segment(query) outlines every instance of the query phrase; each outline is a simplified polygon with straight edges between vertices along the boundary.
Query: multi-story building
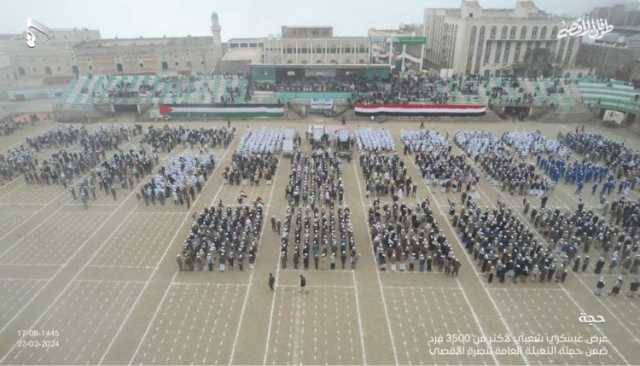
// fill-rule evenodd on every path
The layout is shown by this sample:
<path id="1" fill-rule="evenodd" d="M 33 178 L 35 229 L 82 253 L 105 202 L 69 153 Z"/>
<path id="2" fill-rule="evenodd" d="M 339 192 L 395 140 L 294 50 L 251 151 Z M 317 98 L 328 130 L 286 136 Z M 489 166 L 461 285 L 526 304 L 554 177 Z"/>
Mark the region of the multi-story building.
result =
<path id="1" fill-rule="evenodd" d="M 173 73 L 211 72 L 222 56 L 221 30 L 217 13 L 213 13 L 211 17 L 211 28 L 212 36 L 192 37 L 170 37 L 126 39 L 99 39 L 80 43 L 74 46 L 74 50 L 80 74 L 128 74 L 151 73 Z"/>
<path id="2" fill-rule="evenodd" d="M 339 64 L 343 65 L 356 64 L 370 64 L 370 58 L 369 37 L 334 37 L 332 27 L 302 27 L 282 26 L 282 37 L 270 37 L 263 39 L 263 63 L 268 64 L 282 65 L 293 64 L 301 65 L 312 64 Z"/>
<path id="3" fill-rule="evenodd" d="M 37 80 L 61 78 L 71 78 L 77 71 L 77 63 L 73 48 L 76 43 L 100 39 L 100 31 L 87 29 L 52 29 L 53 37 L 49 40 L 37 33 L 36 46 L 32 48 L 27 47 L 24 34 L 10 34 L 0 36 L 0 54 L 5 54 L 9 61 L 9 73 L 1 76 L 6 79 L 7 75 L 12 84 L 22 84 L 31 80 Z"/>
<path id="4" fill-rule="evenodd" d="M 580 38 L 570 37 L 559 39 L 557 37 L 563 18 L 552 16 L 538 9 L 531 0 L 518 0 L 514 9 L 485 9 L 475 0 L 463 0 L 460 8 L 448 8 L 426 9 L 424 16 L 424 33 L 427 39 L 425 58 L 429 63 L 439 68 L 450 69 L 455 73 L 498 75 L 509 70 L 511 66 L 524 61 L 527 53 L 540 48 L 548 50 L 555 66 L 564 67 L 574 65 L 576 55 L 580 45 Z"/>
<path id="5" fill-rule="evenodd" d="M 595 19 L 607 19 L 608 23 L 617 27 L 640 26 L 640 5 L 636 4 L 629 3 L 625 4 L 617 4 L 612 6 L 600 7 L 595 7 L 591 13 L 591 17 Z"/>

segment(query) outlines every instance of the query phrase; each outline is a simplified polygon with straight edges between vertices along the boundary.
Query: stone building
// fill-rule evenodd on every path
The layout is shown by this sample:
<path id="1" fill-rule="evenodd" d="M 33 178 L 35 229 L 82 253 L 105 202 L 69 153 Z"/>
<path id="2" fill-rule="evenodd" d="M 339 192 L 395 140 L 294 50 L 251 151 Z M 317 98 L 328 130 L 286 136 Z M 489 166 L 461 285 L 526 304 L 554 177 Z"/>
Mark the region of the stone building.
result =
<path id="1" fill-rule="evenodd" d="M 427 39 L 425 58 L 428 63 L 440 68 L 452 69 L 454 73 L 467 73 L 489 75 L 498 75 L 509 70 L 511 66 L 524 61 L 525 55 L 533 49 L 542 48 L 550 50 L 555 67 L 570 67 L 574 65 L 577 52 L 580 46 L 580 38 L 569 37 L 558 40 L 557 36 L 562 18 L 550 15 L 537 8 L 533 2 L 528 0 L 518 0 L 514 9 L 488 9 L 481 7 L 477 0 L 463 0 L 460 8 L 448 8 L 426 9 L 424 15 L 424 33 Z"/>

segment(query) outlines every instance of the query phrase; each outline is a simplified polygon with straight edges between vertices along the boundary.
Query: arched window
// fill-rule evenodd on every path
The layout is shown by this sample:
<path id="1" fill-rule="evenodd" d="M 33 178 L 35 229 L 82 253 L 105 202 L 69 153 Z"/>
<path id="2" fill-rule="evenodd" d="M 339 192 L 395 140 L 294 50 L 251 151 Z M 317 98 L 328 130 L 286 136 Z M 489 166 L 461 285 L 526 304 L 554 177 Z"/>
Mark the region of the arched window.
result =
<path id="1" fill-rule="evenodd" d="M 523 26 L 521 29 L 520 34 L 520 39 L 522 40 L 526 39 L 527 31 L 527 26 Z"/>
<path id="2" fill-rule="evenodd" d="M 168 63 L 165 61 L 163 61 L 161 65 L 162 71 L 167 71 L 168 69 Z"/>
<path id="3" fill-rule="evenodd" d="M 321 64 L 324 62 L 321 60 L 317 60 L 316 62 L 317 64 Z"/>
<path id="4" fill-rule="evenodd" d="M 554 26 L 552 30 L 551 37 L 552 39 L 556 39 L 557 37 L 558 31 L 558 27 L 556 26 Z"/>
<path id="5" fill-rule="evenodd" d="M 360 59 L 359 62 L 360 64 L 364 64 L 367 62 L 363 59 Z"/>
<path id="6" fill-rule="evenodd" d="M 501 37 L 502 39 L 506 39 L 507 37 L 508 28 L 507 26 L 503 26 L 502 29 L 501 33 Z"/>
<path id="7" fill-rule="evenodd" d="M 116 67 L 116 71 L 120 73 L 123 72 L 123 65 L 121 63 L 117 63 Z"/>
<path id="8" fill-rule="evenodd" d="M 496 26 L 492 26 L 490 34 L 490 39 L 492 39 L 492 40 L 496 38 L 497 28 Z"/>
<path id="9" fill-rule="evenodd" d="M 547 28 L 548 27 L 544 26 L 541 28 L 540 35 L 540 39 L 544 39 L 546 38 Z"/>
<path id="10" fill-rule="evenodd" d="M 536 40 L 538 36 L 538 28 L 539 27 L 535 26 L 532 28 L 531 39 Z"/>
<path id="11" fill-rule="evenodd" d="M 517 30 L 515 26 L 512 26 L 510 30 L 509 39 L 514 39 L 516 38 L 516 34 Z"/>
<path id="12" fill-rule="evenodd" d="M 51 75 L 52 73 L 52 71 L 50 67 L 49 66 L 45 66 L 45 72 L 47 75 Z"/>

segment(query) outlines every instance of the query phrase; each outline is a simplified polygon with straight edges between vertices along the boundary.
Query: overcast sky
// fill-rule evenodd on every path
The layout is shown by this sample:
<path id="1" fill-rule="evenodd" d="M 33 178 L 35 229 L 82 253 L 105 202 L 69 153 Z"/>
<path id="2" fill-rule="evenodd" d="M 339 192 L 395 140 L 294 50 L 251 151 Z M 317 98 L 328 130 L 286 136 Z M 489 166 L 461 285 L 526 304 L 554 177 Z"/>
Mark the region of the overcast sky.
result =
<path id="1" fill-rule="evenodd" d="M 424 7 L 457 7 L 461 2 L 456 0 L 269 0 L 89 0 L 0 0 L 0 33 L 18 33 L 23 31 L 29 16 L 52 28 L 85 28 L 98 29 L 104 39 L 117 36 L 121 38 L 199 35 L 209 35 L 210 15 L 214 10 L 220 15 L 223 41 L 235 37 L 265 36 L 280 33 L 280 25 L 332 25 L 336 35 L 358 36 L 365 35 L 370 27 L 395 27 L 401 23 L 421 23 Z M 623 0 L 536 0 L 536 4 L 545 11 L 555 14 L 580 15 L 594 7 L 617 3 Z M 515 0 L 479 0 L 483 7 L 509 8 L 514 6 Z"/>

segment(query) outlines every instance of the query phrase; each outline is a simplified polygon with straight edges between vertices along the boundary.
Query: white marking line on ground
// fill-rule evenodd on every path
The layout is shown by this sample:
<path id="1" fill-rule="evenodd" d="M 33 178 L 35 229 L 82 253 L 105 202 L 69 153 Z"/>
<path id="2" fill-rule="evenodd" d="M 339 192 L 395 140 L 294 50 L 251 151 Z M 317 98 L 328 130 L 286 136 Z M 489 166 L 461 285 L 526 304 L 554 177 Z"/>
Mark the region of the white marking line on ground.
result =
<path id="1" fill-rule="evenodd" d="M 418 286 L 420 285 L 413 286 L 409 286 L 389 285 L 382 286 L 386 289 L 395 289 L 416 290 L 459 290 L 459 289 L 455 287 L 439 286 Z"/>
<path id="2" fill-rule="evenodd" d="M 306 285 L 305 288 L 325 288 L 346 289 L 355 289 L 355 287 L 354 286 L 344 285 Z M 297 285 L 278 285 L 279 288 L 298 288 L 301 286 Z"/>
<path id="3" fill-rule="evenodd" d="M 517 291 L 530 292 L 544 291 L 542 292 L 551 291 L 562 291 L 562 289 L 558 288 L 538 288 L 516 287 L 510 287 L 506 288 L 498 287 L 488 287 L 489 290 L 494 291 L 506 291 L 513 292 Z"/>
<path id="4" fill-rule="evenodd" d="M 624 324 L 610 309 L 599 297 L 593 295 L 600 303 L 613 317 L 622 327 L 626 331 L 633 337 L 636 342 L 640 344 L 640 339 L 627 327 Z M 580 277 L 580 274 L 575 276 L 584 288 L 586 288 L 588 292 L 592 293 L 592 291 L 583 281 Z M 539 235 L 539 234 L 534 228 L 533 232 L 544 242 L 546 242 L 546 239 Z M 570 207 L 563 202 L 564 201 L 559 200 L 563 206 L 567 210 L 572 211 Z M 568 294 L 568 292 L 563 285 L 559 290 L 564 292 Z M 516 212 L 524 221 L 526 224 L 526 219 L 518 212 Z M 578 306 L 577 302 L 573 302 Z M 602 332 L 598 331 L 602 334 Z"/>
<path id="5" fill-rule="evenodd" d="M 269 319 L 264 355 L 262 364 L 265 365 L 267 360 L 270 339 L 273 321 L 273 316 L 275 305 L 276 298 L 278 291 L 273 291 L 272 303 L 271 303 Z M 279 285 L 279 278 L 281 258 L 281 252 L 278 247 L 278 253 L 277 258 L 275 280 L 274 285 L 274 289 L 277 289 L 279 287 L 286 287 Z M 269 218 L 266 214 L 264 226 L 266 226 Z M 274 176 L 272 184 L 276 185 L 275 184 L 277 180 L 277 176 Z"/>
<path id="6" fill-rule="evenodd" d="M 589 293 L 593 294 L 593 297 L 597 299 L 598 301 L 609 313 L 622 327 L 628 333 L 632 336 L 636 343 L 640 344 L 640 340 L 615 314 L 601 299 L 599 296 L 595 296 L 592 291 L 584 282 L 580 277 L 581 276 L 577 275 L 573 277 L 576 277 L 581 284 Z"/>
<path id="7" fill-rule="evenodd" d="M 0 202 L 0 207 L 11 207 L 9 206 L 18 207 L 42 207 L 47 206 L 47 204 L 37 203 L 14 203 Z M 62 195 L 64 192 L 58 195 L 58 196 Z"/>
<path id="8" fill-rule="evenodd" d="M 119 205 L 117 204 L 113 204 L 97 203 L 93 203 L 89 202 L 90 206 L 93 207 L 115 207 Z M 84 207 L 84 205 L 79 203 L 67 203 L 63 205 L 66 207 Z"/>
<path id="9" fill-rule="evenodd" d="M 567 297 L 571 300 L 581 313 L 585 313 L 585 310 L 580 305 L 566 289 L 564 285 L 562 284 L 561 283 L 560 287 L 564 292 Z M 627 365 L 631 365 L 627 359 L 624 356 L 612 342 L 608 343 L 624 362 Z M 600 328 L 597 324 L 592 324 L 601 336 L 606 337 L 602 330 Z"/>
<path id="10" fill-rule="evenodd" d="M 501 365 L 494 353 L 492 345 L 489 341 L 477 315 L 467 295 L 458 278 L 456 278 L 456 283 L 458 287 L 461 291 L 464 299 L 468 307 L 471 311 L 471 313 L 479 329 L 492 357 L 496 365 Z"/>
<path id="11" fill-rule="evenodd" d="M 13 179 L 0 187 L 0 189 L 4 189 L 3 190 L 8 187 L 12 184 L 16 182 L 20 177 L 18 176 Z M 25 185 L 27 184 L 23 181 L 22 184 L 19 185 L 15 188 L 17 189 L 12 189 L 8 190 L 5 192 L 0 193 L 0 197 L 12 192 Z"/>
<path id="12" fill-rule="evenodd" d="M 0 278 L 0 281 L 9 281 L 7 282 L 14 281 L 45 281 L 48 279 L 46 278 L 18 278 L 13 277 L 9 278 Z"/>
<path id="13" fill-rule="evenodd" d="M 128 200 L 137 190 L 133 190 L 125 198 L 115 210 L 113 210 L 93 232 L 74 252 L 64 264 L 58 268 L 54 274 L 48 279 L 46 284 L 41 287 L 21 309 L 19 312 L 0 329 L 0 334 L 24 311 L 47 286 L 78 254 L 85 246 L 106 224 L 115 214 Z M 98 249 L 94 251 L 92 256 L 72 278 L 58 294 L 55 298 L 32 324 L 26 329 L 32 329 L 44 316 L 51 308 L 62 296 L 73 282 L 92 260 L 102 248 L 122 226 L 127 220 L 126 220 L 133 211 L 132 211 L 108 236 L 100 245 Z M 15 342 L 6 354 L 0 360 L 1 364 L 17 345 L 17 342 Z M 62 208 L 62 205 L 58 210 Z"/>
<path id="14" fill-rule="evenodd" d="M 493 305 L 499 317 L 505 328 L 516 345 L 521 348 L 519 343 L 514 336 L 514 334 L 492 296 L 491 295 L 482 279 L 478 273 L 473 261 L 465 249 L 462 245 L 458 234 L 451 224 L 446 214 L 438 207 L 438 209 L 445 222 L 453 234 L 458 244 L 459 249 L 463 252 L 476 277 L 480 283 L 485 293 Z M 528 359 L 524 353 L 520 354 L 526 365 L 530 365 Z M 433 195 L 429 188 L 423 180 L 423 183 L 427 188 L 429 194 Z M 478 185 L 478 192 L 482 193 L 482 191 Z M 409 159 L 416 169 L 415 163 Z"/>
<path id="15" fill-rule="evenodd" d="M 230 283 L 208 282 L 188 282 L 172 281 L 169 286 L 218 286 L 223 287 L 221 286 L 230 287 L 240 287 L 249 286 L 249 284 L 248 283 L 244 284 L 240 283 Z M 178 273 L 176 270 L 176 274 Z"/>
<path id="16" fill-rule="evenodd" d="M 56 264 L 36 263 L 0 263 L 0 267 L 59 267 L 62 265 L 60 264 Z"/>
<path id="17" fill-rule="evenodd" d="M 138 284 L 142 284 L 146 281 L 138 280 L 125 280 L 105 279 L 76 279 L 75 282 L 85 282 L 106 283 L 129 283 Z"/>
<path id="18" fill-rule="evenodd" d="M 149 266 L 144 266 L 124 265 L 111 265 L 91 264 L 93 265 L 88 265 L 87 268 L 98 268 L 119 269 L 152 269 L 155 267 Z"/>
<path id="19" fill-rule="evenodd" d="M 294 273 L 298 273 L 302 274 L 307 273 L 349 273 L 354 272 L 353 270 L 349 270 L 345 269 L 344 270 L 340 269 L 330 270 L 332 269 L 318 269 L 320 270 L 310 269 L 306 270 L 302 268 L 298 268 L 300 269 L 281 269 L 280 272 L 289 273 L 289 272 Z"/>
<path id="20" fill-rule="evenodd" d="M 367 365 L 366 353 L 365 346 L 364 337 L 364 333 L 362 323 L 362 318 L 360 308 L 359 296 L 358 291 L 358 285 L 357 280 L 355 275 L 355 271 L 352 271 L 352 277 L 354 286 L 354 290 L 356 303 L 356 308 L 358 319 L 358 324 L 360 335 L 361 347 L 362 351 L 362 355 L 363 365 Z"/>
<path id="21" fill-rule="evenodd" d="M 235 354 L 235 351 L 239 337 L 240 331 L 243 321 L 247 303 L 249 298 L 250 291 L 254 276 L 255 270 L 250 273 L 249 281 L 241 309 L 239 321 L 233 343 L 229 359 L 228 365 L 232 365 Z M 264 233 L 269 217 L 269 212 L 271 208 L 273 199 L 273 195 L 281 162 L 285 157 L 281 155 L 278 160 L 275 171 L 272 177 L 271 188 L 264 215 L 260 237 L 261 243 L 264 239 Z M 256 259 L 256 266 L 257 264 L 257 257 Z"/>
<path id="22" fill-rule="evenodd" d="M 60 210 L 63 208 L 61 206 L 51 214 L 44 219 L 37 225 L 24 235 L 20 238 L 12 245 L 7 248 L 7 249 L 0 254 L 0 258 L 1 258 L 29 235 L 42 225 L 51 217 Z M 2 236 L 0 240 L 3 240 L 29 220 L 39 213 L 45 208 L 65 193 L 63 192 L 53 198 L 49 201 L 42 207 L 28 217 L 19 224 L 14 228 Z"/>
<path id="23" fill-rule="evenodd" d="M 208 185 L 214 180 L 214 175 L 218 170 L 230 149 L 231 144 L 225 151 L 220 161 L 209 176 L 209 178 L 202 189 L 196 200 L 192 203 L 191 208 L 184 213 L 184 217 L 180 225 L 176 230 L 173 236 L 169 241 L 163 253 L 143 287 L 136 298 L 129 311 L 121 323 L 118 330 L 112 338 L 107 348 L 99 360 L 98 364 L 101 364 L 113 345 L 113 344 L 129 319 L 151 281 L 151 280 L 157 272 L 162 262 L 167 254 L 178 234 L 181 231 L 187 220 L 191 218 L 191 211 L 197 212 L 197 204 L 204 195 L 204 191 Z M 145 332 L 138 343 L 136 349 L 128 363 L 131 364 L 138 352 L 162 304 L 171 286 L 169 285 L 165 290 L 161 301 L 156 307 L 153 317 L 146 327 Z M 169 284 L 174 280 L 178 272 L 176 270 Z"/>
<path id="24" fill-rule="evenodd" d="M 365 234 L 368 239 L 369 246 L 372 254 L 372 259 L 374 263 L 374 268 L 377 278 L 379 290 L 380 291 L 388 330 L 392 348 L 395 365 L 398 366 L 399 364 L 395 342 L 391 326 L 387 304 L 385 297 L 381 278 L 376 259 L 375 253 L 373 249 L 373 244 L 367 228 Z M 351 164 L 356 177 L 356 181 L 358 189 L 360 201 L 362 206 L 365 225 L 368 225 L 366 215 L 367 211 L 363 197 L 363 192 L 361 186 L 358 169 L 357 171 L 356 167 L 359 158 L 354 160 Z"/>

